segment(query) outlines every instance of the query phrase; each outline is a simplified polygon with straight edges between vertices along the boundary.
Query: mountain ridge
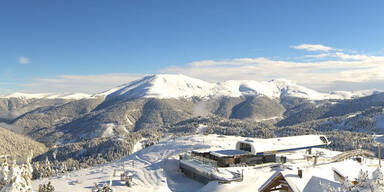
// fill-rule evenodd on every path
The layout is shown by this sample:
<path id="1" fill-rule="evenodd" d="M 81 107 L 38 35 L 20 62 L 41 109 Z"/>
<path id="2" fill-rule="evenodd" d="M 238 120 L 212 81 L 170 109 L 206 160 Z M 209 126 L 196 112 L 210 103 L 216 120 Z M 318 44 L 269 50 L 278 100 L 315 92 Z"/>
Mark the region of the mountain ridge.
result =
<path id="1" fill-rule="evenodd" d="M 237 97 L 253 95 L 256 96 L 265 96 L 272 98 L 296 97 L 311 100 L 340 99 L 349 99 L 367 96 L 382 92 L 377 90 L 345 91 L 334 91 L 327 93 L 322 93 L 297 84 L 290 80 L 284 79 L 275 79 L 268 81 L 240 80 L 231 80 L 212 83 L 180 74 L 159 74 L 157 75 L 149 75 L 137 80 L 118 86 L 97 94 L 73 93 L 14 93 L 0 98 L 43 99 L 65 99 L 70 100 L 89 99 L 93 98 L 104 97 L 108 100 L 126 98 L 124 99 L 151 98 L 165 99 L 176 98 L 189 98 L 196 97 L 200 98 L 227 97 Z"/>

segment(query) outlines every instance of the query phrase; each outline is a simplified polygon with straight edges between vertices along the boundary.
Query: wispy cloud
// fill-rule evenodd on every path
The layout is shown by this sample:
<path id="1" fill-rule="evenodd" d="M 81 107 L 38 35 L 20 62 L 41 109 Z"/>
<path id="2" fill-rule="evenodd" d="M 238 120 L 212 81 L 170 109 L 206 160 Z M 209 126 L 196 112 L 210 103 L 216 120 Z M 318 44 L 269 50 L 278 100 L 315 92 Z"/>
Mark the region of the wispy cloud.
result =
<path id="1" fill-rule="evenodd" d="M 30 59 L 26 57 L 19 57 L 19 63 L 22 64 L 29 64 L 30 63 Z"/>
<path id="2" fill-rule="evenodd" d="M 298 50 L 315 51 L 322 51 L 326 52 L 329 51 L 334 50 L 334 48 L 327 46 L 326 46 L 319 44 L 302 44 L 298 45 L 295 45 L 290 47 Z"/>
<path id="3" fill-rule="evenodd" d="M 217 66 L 221 65 L 224 66 L 239 66 L 249 64 L 253 64 L 258 62 L 259 61 L 265 59 L 263 58 L 235 58 L 237 59 L 219 60 L 220 61 L 214 60 L 207 60 L 197 61 L 190 63 L 189 62 L 189 66 L 198 67 Z"/>
<path id="4" fill-rule="evenodd" d="M 277 78 L 284 78 L 292 80 L 297 83 L 318 90 L 353 90 L 369 88 L 375 88 L 379 89 L 384 86 L 384 56 L 361 54 L 357 52 L 347 51 L 322 45 L 315 48 L 306 48 L 313 50 L 329 50 L 329 51 L 293 58 L 283 58 L 273 59 L 265 57 L 245 58 L 236 58 L 220 60 L 207 60 L 195 61 L 182 66 L 170 66 L 159 71 L 159 73 L 179 73 L 204 80 L 212 82 L 227 80 L 253 80 L 264 81 Z M 111 74 L 89 75 L 64 75 L 48 78 L 39 78 L 33 79 L 26 83 L 22 84 L 23 90 L 37 92 L 72 92 L 95 93 L 101 92 L 122 84 L 135 80 L 144 76 L 144 74 L 112 73 Z"/>
<path id="5" fill-rule="evenodd" d="M 22 85 L 23 91 L 32 92 L 77 92 L 93 94 L 102 92 L 112 88 L 129 82 L 145 76 L 141 74 L 115 73 L 110 74 L 90 75 L 61 75 L 56 77 L 46 78 L 38 78 L 30 80 L 30 82 Z"/>

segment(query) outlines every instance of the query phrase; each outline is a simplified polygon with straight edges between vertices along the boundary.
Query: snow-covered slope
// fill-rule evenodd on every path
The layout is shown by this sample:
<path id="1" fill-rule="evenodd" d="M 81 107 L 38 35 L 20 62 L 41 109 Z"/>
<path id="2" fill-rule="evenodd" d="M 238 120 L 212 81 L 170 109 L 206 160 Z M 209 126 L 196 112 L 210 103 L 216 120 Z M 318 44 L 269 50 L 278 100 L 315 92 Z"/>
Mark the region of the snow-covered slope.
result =
<path id="1" fill-rule="evenodd" d="M 213 93 L 214 84 L 209 83 L 182 75 L 154 75 L 150 76 L 147 76 L 141 79 L 132 82 L 126 85 L 120 89 L 110 94 L 109 96 L 120 96 L 132 98 L 148 97 L 151 98 L 173 98 L 194 97 L 192 96 L 201 97 L 206 97 L 212 95 Z"/>
<path id="2" fill-rule="evenodd" d="M 187 98 L 194 97 L 205 98 L 222 96 L 235 97 L 250 95 L 263 95 L 271 98 L 294 97 L 304 98 L 312 100 L 337 99 L 347 99 L 365 96 L 376 93 L 373 91 L 350 92 L 342 91 L 327 93 L 321 93 L 296 84 L 288 80 L 282 79 L 261 82 L 250 80 L 233 80 L 215 83 L 210 83 L 183 75 L 160 74 L 162 75 L 157 75 L 147 76 L 143 78 L 100 94 L 101 95 L 107 95 L 114 98 L 118 97 L 133 98 L 158 98 L 162 99 L 169 98 Z"/>
<path id="3" fill-rule="evenodd" d="M 2 97 L 5 98 L 10 98 L 29 99 L 72 99 L 76 100 L 77 99 L 84 99 L 91 98 L 91 95 L 82 93 L 60 93 L 62 94 L 54 93 L 23 93 L 18 92 Z"/>

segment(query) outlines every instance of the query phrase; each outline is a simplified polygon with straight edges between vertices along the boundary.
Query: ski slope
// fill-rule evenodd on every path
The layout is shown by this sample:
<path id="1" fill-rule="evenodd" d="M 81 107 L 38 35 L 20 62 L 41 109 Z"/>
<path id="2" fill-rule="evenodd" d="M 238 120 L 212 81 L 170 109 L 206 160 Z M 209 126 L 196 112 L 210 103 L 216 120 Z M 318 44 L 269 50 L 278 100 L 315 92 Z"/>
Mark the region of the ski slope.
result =
<path id="1" fill-rule="evenodd" d="M 203 187 L 202 184 L 183 176 L 178 170 L 178 155 L 187 151 L 202 149 L 210 149 L 212 150 L 234 148 L 237 141 L 245 139 L 241 137 L 235 137 L 212 135 L 198 135 L 194 136 L 188 136 L 177 138 L 167 138 L 157 144 L 141 150 L 121 160 L 96 167 L 79 170 L 61 176 L 50 178 L 46 178 L 33 181 L 33 188 L 37 191 L 39 184 L 50 182 L 55 186 L 57 192 L 79 191 L 90 191 L 96 182 L 101 186 L 105 182 L 109 182 L 111 175 L 112 177 L 113 189 L 118 192 L 123 191 L 196 191 Z M 120 177 L 123 167 L 128 171 L 134 175 L 133 182 L 135 183 L 132 188 L 128 188 L 120 181 Z M 116 170 L 115 176 L 113 176 L 114 170 Z"/>
<path id="2" fill-rule="evenodd" d="M 178 171 L 178 165 L 176 159 L 180 153 L 195 149 L 222 148 L 235 147 L 235 142 L 223 142 L 224 139 L 216 136 L 207 137 L 203 136 L 190 136 L 176 139 L 170 138 L 157 144 L 139 151 L 121 160 L 96 167 L 75 171 L 58 177 L 41 179 L 33 181 L 33 188 L 37 190 L 39 184 L 51 181 L 55 187 L 57 192 L 80 191 L 90 191 L 95 183 L 102 184 L 109 181 L 112 174 L 113 188 L 117 191 L 178 191 L 185 186 L 189 186 L 190 191 L 195 191 L 203 186 L 201 184 L 183 176 Z M 120 183 L 120 174 L 123 167 L 134 175 L 134 186 L 131 188 L 126 187 L 123 183 Z M 113 176 L 114 170 L 116 170 L 115 176 Z M 209 144 L 203 144 L 209 141 Z"/>

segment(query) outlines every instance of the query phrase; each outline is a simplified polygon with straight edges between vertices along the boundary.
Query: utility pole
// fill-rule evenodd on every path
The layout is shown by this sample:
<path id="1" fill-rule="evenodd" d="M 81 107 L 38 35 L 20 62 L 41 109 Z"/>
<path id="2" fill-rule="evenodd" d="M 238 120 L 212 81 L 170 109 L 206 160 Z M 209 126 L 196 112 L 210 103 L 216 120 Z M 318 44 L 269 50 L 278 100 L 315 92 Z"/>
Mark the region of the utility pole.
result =
<path id="1" fill-rule="evenodd" d="M 384 143 L 384 136 L 382 135 L 376 135 L 378 136 L 374 136 L 374 141 L 377 145 L 378 149 L 378 153 L 379 165 L 378 165 L 380 169 L 381 167 L 381 144 Z"/>
<path id="2" fill-rule="evenodd" d="M 379 164 L 379 168 L 381 168 L 381 143 L 378 143 L 378 152 Z"/>

